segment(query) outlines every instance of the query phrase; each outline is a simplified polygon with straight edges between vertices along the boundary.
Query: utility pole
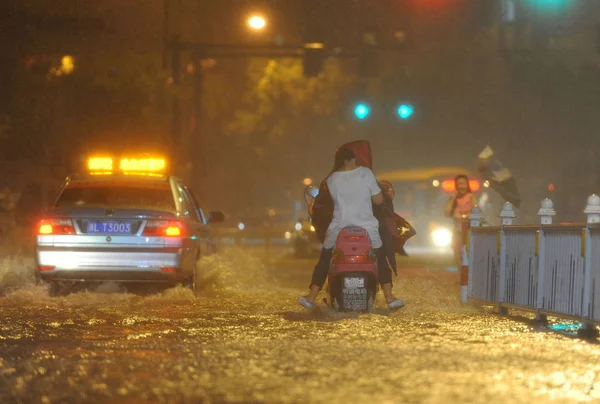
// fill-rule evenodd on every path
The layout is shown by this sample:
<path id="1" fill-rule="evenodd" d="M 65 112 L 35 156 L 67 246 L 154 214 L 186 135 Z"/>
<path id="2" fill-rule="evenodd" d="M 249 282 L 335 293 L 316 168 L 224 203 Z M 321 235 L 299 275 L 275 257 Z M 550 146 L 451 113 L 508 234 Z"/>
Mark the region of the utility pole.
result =
<path id="1" fill-rule="evenodd" d="M 184 155 L 185 162 L 190 162 L 195 173 L 202 177 L 207 173 L 207 154 L 202 145 L 201 139 L 202 133 L 201 129 L 203 104 L 203 99 L 202 95 L 203 91 L 204 77 L 203 67 L 200 62 L 204 59 L 202 48 L 193 51 L 192 55 L 193 71 L 193 120 L 192 137 L 189 152 Z"/>
<path id="2" fill-rule="evenodd" d="M 170 31 L 170 15 L 169 0 L 164 0 L 163 7 L 163 46 L 162 61 L 163 69 L 167 70 L 168 64 L 168 54 Z"/>
<path id="3" fill-rule="evenodd" d="M 181 140 L 181 127 L 180 94 L 179 95 L 181 80 L 181 53 L 180 42 L 176 36 L 170 44 L 171 56 L 172 85 L 175 93 L 173 98 L 172 109 L 171 145 L 171 153 L 177 154 L 177 146 Z"/>

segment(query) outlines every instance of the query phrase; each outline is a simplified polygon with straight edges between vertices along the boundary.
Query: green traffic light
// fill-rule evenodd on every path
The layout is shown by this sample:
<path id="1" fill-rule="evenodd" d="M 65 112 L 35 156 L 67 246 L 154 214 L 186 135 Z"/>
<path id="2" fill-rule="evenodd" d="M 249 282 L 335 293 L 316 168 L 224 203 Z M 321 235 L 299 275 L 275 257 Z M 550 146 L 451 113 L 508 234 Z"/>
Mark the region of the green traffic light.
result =
<path id="1" fill-rule="evenodd" d="M 365 104 L 361 103 L 357 104 L 354 110 L 354 113 L 357 118 L 361 120 L 365 119 L 369 114 L 370 112 L 369 106 Z"/>
<path id="2" fill-rule="evenodd" d="M 413 114 L 414 112 L 414 108 L 412 105 L 408 104 L 403 104 L 398 107 L 397 113 L 401 119 L 406 119 L 410 118 Z"/>
<path id="3" fill-rule="evenodd" d="M 536 8 L 541 11 L 547 11 L 549 12 L 560 11 L 569 6 L 572 0 L 527 0 L 525 3 Z"/>

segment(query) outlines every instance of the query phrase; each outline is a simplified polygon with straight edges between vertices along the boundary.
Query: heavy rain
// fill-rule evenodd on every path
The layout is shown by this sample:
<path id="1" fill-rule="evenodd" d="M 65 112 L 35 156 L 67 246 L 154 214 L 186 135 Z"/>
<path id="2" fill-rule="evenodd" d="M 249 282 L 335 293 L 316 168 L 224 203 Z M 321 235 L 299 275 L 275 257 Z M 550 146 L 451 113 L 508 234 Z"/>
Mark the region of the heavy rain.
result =
<path id="1" fill-rule="evenodd" d="M 0 403 L 505 403 L 600 402 L 600 227 L 598 108 L 600 104 L 600 1 L 571 0 L 1 0 L 0 11 Z M 321 250 L 328 282 L 316 299 L 310 296 L 321 286 L 310 281 Z M 396 268 L 392 287 L 381 280 Z"/>

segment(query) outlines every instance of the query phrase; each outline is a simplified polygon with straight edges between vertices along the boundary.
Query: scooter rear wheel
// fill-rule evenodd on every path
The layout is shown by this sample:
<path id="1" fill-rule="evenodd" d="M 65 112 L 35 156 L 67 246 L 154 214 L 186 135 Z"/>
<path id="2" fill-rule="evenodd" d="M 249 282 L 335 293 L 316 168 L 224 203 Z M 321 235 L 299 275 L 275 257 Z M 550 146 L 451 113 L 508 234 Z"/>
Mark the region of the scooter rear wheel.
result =
<path id="1" fill-rule="evenodd" d="M 336 311 L 347 312 L 357 312 L 368 313 L 372 312 L 374 304 L 374 295 L 372 291 L 367 288 L 358 288 L 350 293 L 348 289 L 344 294 L 344 289 L 340 288 L 332 294 L 330 299 L 331 299 L 332 306 Z"/>

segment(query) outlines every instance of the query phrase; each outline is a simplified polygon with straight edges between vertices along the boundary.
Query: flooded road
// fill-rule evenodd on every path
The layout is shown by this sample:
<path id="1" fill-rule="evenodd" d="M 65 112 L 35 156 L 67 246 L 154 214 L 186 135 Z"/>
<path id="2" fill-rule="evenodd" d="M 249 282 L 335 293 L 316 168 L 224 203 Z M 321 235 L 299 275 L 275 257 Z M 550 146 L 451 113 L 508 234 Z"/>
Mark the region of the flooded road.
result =
<path id="1" fill-rule="evenodd" d="M 198 298 L 183 287 L 148 296 L 123 292 L 113 285 L 104 285 L 100 291 L 78 293 L 58 298 L 49 298 L 44 287 L 27 284 L 26 261 L 4 261 L 4 277 L 19 286 L 0 299 L 0 403 L 211 403 L 215 402 L 264 403 L 344 403 L 351 402 L 424 403 L 472 402 L 476 403 L 585 402 L 600 401 L 600 346 L 536 327 L 527 317 L 498 317 L 481 308 L 458 304 L 458 274 L 439 270 L 444 264 L 430 260 L 406 259 L 397 282 L 397 295 L 407 301 L 406 309 L 390 315 L 379 299 L 376 313 L 358 316 L 341 315 L 324 310 L 308 315 L 294 301 L 306 289 L 314 263 L 310 260 L 294 260 L 274 251 L 268 258 L 258 250 L 228 249 L 206 263 L 215 273 L 215 284 Z"/>

